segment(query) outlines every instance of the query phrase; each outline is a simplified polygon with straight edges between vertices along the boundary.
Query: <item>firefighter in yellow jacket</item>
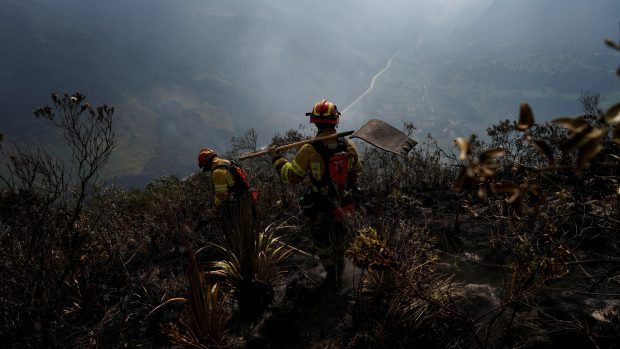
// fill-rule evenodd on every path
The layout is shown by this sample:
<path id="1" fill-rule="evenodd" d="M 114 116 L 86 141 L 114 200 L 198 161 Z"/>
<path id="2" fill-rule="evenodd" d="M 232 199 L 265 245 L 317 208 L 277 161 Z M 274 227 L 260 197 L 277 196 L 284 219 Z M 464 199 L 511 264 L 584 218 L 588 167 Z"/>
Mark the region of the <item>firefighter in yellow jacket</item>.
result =
<path id="1" fill-rule="evenodd" d="M 340 284 L 342 271 L 344 267 L 344 237 L 345 231 L 342 218 L 345 213 L 354 209 L 355 205 L 352 199 L 352 192 L 357 190 L 356 181 L 361 169 L 361 165 L 355 145 L 350 140 L 338 139 L 315 143 L 302 146 L 292 161 L 287 160 L 272 147 L 270 150 L 274 167 L 284 181 L 293 184 L 300 183 L 308 174 L 311 184 L 306 193 L 300 200 L 300 205 L 310 220 L 311 231 L 316 251 L 326 272 L 326 284 Z M 333 103 L 324 99 L 314 105 L 312 112 L 306 114 L 318 129 L 317 137 L 327 136 L 337 133 L 336 128 L 339 122 L 340 114 Z"/>
<path id="2" fill-rule="evenodd" d="M 205 148 L 200 151 L 198 158 L 198 164 L 203 170 L 203 172 L 210 171 L 212 174 L 211 178 L 214 192 L 214 202 L 213 211 L 214 215 L 219 217 L 222 230 L 227 238 L 233 230 L 239 229 L 240 222 L 239 218 L 245 208 L 249 208 L 253 220 L 256 219 L 256 204 L 258 197 L 258 192 L 250 187 L 247 174 L 243 169 L 240 164 L 233 160 L 228 160 L 218 157 L 216 153 L 211 149 Z"/>
<path id="3" fill-rule="evenodd" d="M 235 177 L 229 170 L 231 164 L 228 160 L 218 157 L 216 153 L 213 150 L 205 148 L 200 151 L 198 158 L 199 167 L 202 168 L 203 172 L 208 171 L 212 172 L 212 182 L 214 190 L 214 213 L 219 213 L 225 202 L 232 198 L 234 194 L 230 189 L 235 187 Z"/>

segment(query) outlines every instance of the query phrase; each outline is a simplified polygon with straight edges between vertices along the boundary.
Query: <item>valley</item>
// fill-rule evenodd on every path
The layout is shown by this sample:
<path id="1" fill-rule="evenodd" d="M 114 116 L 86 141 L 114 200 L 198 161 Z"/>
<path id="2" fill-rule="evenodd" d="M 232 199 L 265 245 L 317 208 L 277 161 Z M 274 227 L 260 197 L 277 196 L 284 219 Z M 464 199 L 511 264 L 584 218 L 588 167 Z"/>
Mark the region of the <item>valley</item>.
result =
<path id="1" fill-rule="evenodd" d="M 395 0 L 391 6 L 380 7 L 367 0 L 356 6 L 347 0 L 321 13 L 326 24 L 315 26 L 311 15 L 314 6 L 305 2 L 295 5 L 282 1 L 188 1 L 176 6 L 162 0 L 86 4 L 73 0 L 8 1 L 0 16 L 0 45 L 9 48 L 0 63 L 0 130 L 10 142 L 56 148 L 59 143 L 30 112 L 47 102 L 51 92 L 81 92 L 95 102 L 116 106 L 115 123 L 119 142 L 105 175 L 119 184 L 140 186 L 159 176 L 172 174 L 183 177 L 195 171 L 195 151 L 207 145 L 225 152 L 231 139 L 254 127 L 263 145 L 276 133 L 307 126 L 304 114 L 315 101 L 328 97 L 344 110 L 343 127 L 354 129 L 370 118 L 380 118 L 399 128 L 404 121 L 414 122 L 418 139 L 430 133 L 449 149 L 455 136 L 482 132 L 491 123 L 515 116 L 519 102 L 531 103 L 541 120 L 580 113 L 579 97 L 585 90 L 601 94 L 602 106 L 607 106 L 620 89 L 613 77 L 616 56 L 602 45 L 604 37 L 616 35 L 615 2 L 599 0 L 589 5 L 571 0 L 570 8 L 549 19 L 539 15 L 558 6 L 551 0 L 546 0 L 516 9 L 507 0 L 473 1 L 474 7 L 453 12 L 441 8 L 449 1 L 414 6 Z M 597 26 L 568 25 L 583 16 L 585 21 L 597 18 Z M 518 18 L 529 18 L 528 28 L 519 24 Z M 315 6 L 328 6 L 325 0 Z"/>

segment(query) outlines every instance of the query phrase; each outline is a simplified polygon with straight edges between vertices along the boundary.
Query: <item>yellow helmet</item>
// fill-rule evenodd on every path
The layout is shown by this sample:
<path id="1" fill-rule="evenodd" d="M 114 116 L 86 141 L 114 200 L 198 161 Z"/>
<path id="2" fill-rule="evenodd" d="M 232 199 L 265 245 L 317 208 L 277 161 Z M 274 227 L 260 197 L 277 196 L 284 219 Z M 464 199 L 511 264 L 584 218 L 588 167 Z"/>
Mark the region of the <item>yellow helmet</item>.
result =
<path id="1" fill-rule="evenodd" d="M 314 105 L 312 112 L 306 114 L 306 116 L 310 116 L 310 123 L 314 123 L 339 124 L 339 117 L 341 114 L 338 110 L 335 104 L 325 99 L 324 99 Z"/>

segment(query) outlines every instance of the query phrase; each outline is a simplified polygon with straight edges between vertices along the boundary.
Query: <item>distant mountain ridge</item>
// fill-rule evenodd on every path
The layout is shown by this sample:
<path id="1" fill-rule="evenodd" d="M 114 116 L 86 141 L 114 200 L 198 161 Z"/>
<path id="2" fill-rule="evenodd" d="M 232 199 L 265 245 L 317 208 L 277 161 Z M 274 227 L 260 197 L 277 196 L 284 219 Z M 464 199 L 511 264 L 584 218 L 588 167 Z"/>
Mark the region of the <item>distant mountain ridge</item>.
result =
<path id="1" fill-rule="evenodd" d="M 30 118 L 31 109 L 45 102 L 52 91 L 78 90 L 99 103 L 108 103 L 116 106 L 119 146 L 112 161 L 113 174 L 140 176 L 134 182 L 170 173 L 186 174 L 195 168 L 195 151 L 206 145 L 225 150 L 231 136 L 240 134 L 252 126 L 258 129 L 263 137 L 270 137 L 275 124 L 293 127 L 306 122 L 303 113 L 317 98 L 329 97 L 343 101 L 355 93 L 353 86 L 362 87 L 375 66 L 381 64 L 382 50 L 367 51 L 370 35 L 358 37 L 359 48 L 353 40 L 327 34 L 333 27 L 329 22 L 314 26 L 312 18 L 300 23 L 283 15 L 267 1 L 192 1 L 174 2 L 159 0 L 88 2 L 73 0 L 46 1 L 28 0 L 21 2 L 10 2 L 0 14 L 0 45 L 10 48 L 0 64 L 1 120 L 6 137 L 26 142 L 34 136 L 28 131 L 39 126 Z"/>
<path id="2" fill-rule="evenodd" d="M 620 2 L 612 0 L 594 0 L 590 1 L 574 0 L 494 0 L 489 6 L 472 25 L 469 32 L 465 32 L 465 36 L 474 42 L 480 40 L 488 44 L 533 45 L 546 45 L 567 46 L 571 44 L 583 45 L 582 40 L 617 34 L 618 24 L 620 17 Z"/>
<path id="3" fill-rule="evenodd" d="M 519 103 L 526 102 L 531 104 L 539 122 L 562 116 L 577 115 L 582 112 L 579 100 L 581 93 L 588 91 L 602 94 L 602 108 L 616 100 L 620 93 L 620 85 L 615 73 L 619 59 L 618 54 L 604 45 L 605 37 L 617 38 L 620 15 L 620 2 L 609 0 L 582 1 L 536 0 L 517 1 L 505 0 L 494 0 L 478 15 L 453 27 L 442 36 L 430 31 L 425 32 L 423 50 L 413 50 L 398 56 L 370 95 L 355 107 L 362 120 L 380 115 L 396 125 L 402 120 L 412 121 L 419 129 L 418 137 L 424 137 L 429 131 L 446 147 L 450 147 L 453 138 L 473 133 L 484 134 L 484 128 L 503 119 L 516 119 Z"/>
<path id="4" fill-rule="evenodd" d="M 369 0 L 297 0 L 184 0 L 111 0 L 92 2 L 77 0 L 5 0 L 0 15 L 0 47 L 4 48 L 0 65 L 0 130 L 9 141 L 50 144 L 53 134 L 30 115 L 34 108 L 47 102 L 51 91 L 81 91 L 95 104 L 107 103 L 116 107 L 118 145 L 109 167 L 109 174 L 128 184 L 141 185 L 158 176 L 170 174 L 185 175 L 195 170 L 196 152 L 206 145 L 225 151 L 231 137 L 254 127 L 264 143 L 276 132 L 308 124 L 304 112 L 317 100 L 328 97 L 343 108 L 367 89 L 371 79 L 394 53 L 416 45 L 419 35 L 426 38 L 421 50 L 404 51 L 378 81 L 374 90 L 344 117 L 348 121 L 381 116 L 397 126 L 402 119 L 413 119 L 420 128 L 450 140 L 450 132 L 465 117 L 470 128 L 487 126 L 487 120 L 506 117 L 523 98 L 544 103 L 544 112 L 561 102 L 560 113 L 575 96 L 576 83 L 606 93 L 616 81 L 603 72 L 615 56 L 601 45 L 603 37 L 616 35 L 620 1 L 538 0 L 470 0 L 471 6 L 461 5 L 463 15 L 451 22 L 444 12 L 449 1 L 412 2 L 408 0 L 392 0 L 387 4 Z"/>

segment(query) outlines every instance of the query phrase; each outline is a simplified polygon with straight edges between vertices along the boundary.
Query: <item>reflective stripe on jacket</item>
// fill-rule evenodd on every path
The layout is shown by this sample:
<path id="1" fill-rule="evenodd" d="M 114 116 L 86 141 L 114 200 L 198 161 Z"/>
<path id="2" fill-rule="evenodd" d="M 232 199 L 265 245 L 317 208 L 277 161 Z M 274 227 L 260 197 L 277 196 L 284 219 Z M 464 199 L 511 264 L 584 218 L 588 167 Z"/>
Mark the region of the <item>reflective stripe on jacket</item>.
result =
<path id="1" fill-rule="evenodd" d="M 214 202 L 215 208 L 219 209 L 225 201 L 229 199 L 231 194 L 228 189 L 233 187 L 235 183 L 235 179 L 233 175 L 225 168 L 222 166 L 230 166 L 230 162 L 227 160 L 221 158 L 215 157 L 211 166 L 212 172 L 212 181 L 214 189 Z"/>
<path id="2" fill-rule="evenodd" d="M 300 149 L 293 160 L 290 162 L 284 158 L 280 158 L 274 163 L 274 167 L 284 181 L 294 184 L 301 182 L 308 172 L 317 183 L 323 177 L 326 166 L 322 157 L 311 144 L 304 144 Z M 349 183 L 355 185 L 358 174 L 361 170 L 361 165 L 355 144 L 351 140 L 347 140 L 347 150 L 349 161 Z M 335 129 L 320 132 L 317 137 L 325 136 L 336 133 Z M 336 139 L 323 143 L 329 146 L 338 144 Z M 318 189 L 313 186 L 313 190 Z"/>

